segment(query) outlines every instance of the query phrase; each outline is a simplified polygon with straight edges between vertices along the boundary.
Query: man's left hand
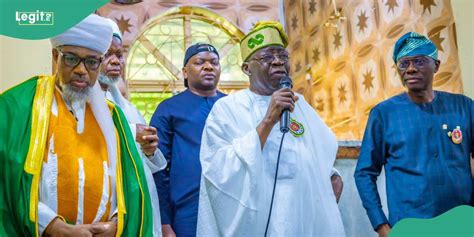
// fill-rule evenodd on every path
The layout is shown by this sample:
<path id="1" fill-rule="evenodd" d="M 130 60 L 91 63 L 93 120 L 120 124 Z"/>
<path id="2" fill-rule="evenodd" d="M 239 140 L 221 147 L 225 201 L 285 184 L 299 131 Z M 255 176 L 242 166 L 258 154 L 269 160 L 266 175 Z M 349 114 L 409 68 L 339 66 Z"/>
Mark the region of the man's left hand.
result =
<path id="1" fill-rule="evenodd" d="M 336 197 L 336 201 L 339 202 L 341 194 L 342 194 L 343 184 L 342 178 L 338 175 L 335 174 L 331 176 L 331 182 L 333 190 L 334 193 Z"/>
<path id="2" fill-rule="evenodd" d="M 139 143 L 144 154 L 148 157 L 153 156 L 157 148 L 159 140 L 157 134 L 157 129 L 153 127 L 149 126 L 143 128 L 143 135 L 137 135 L 136 141 Z"/>

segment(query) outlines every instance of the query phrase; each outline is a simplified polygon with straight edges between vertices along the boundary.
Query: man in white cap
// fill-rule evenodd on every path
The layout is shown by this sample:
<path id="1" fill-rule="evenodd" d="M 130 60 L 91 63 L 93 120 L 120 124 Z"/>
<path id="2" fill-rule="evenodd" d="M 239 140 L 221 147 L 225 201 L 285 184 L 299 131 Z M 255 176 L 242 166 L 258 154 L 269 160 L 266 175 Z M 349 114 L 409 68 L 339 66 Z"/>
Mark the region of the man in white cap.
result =
<path id="1" fill-rule="evenodd" d="M 34 235 L 85 236 L 99 235 L 108 236 L 153 236 L 153 222 L 152 207 L 143 163 L 137 150 L 126 119 L 120 108 L 111 103 L 107 103 L 98 83 L 97 78 L 103 58 L 109 47 L 112 39 L 112 29 L 105 19 L 96 15 L 90 15 L 67 31 L 51 39 L 56 70 L 54 76 L 36 76 L 8 90 L 0 95 L 0 165 L 2 172 L 0 179 L 0 236 L 30 236 Z"/>
<path id="2" fill-rule="evenodd" d="M 99 75 L 99 82 L 102 90 L 106 92 L 106 98 L 118 105 L 123 111 L 130 123 L 137 124 L 145 124 L 146 122 L 141 114 L 127 99 L 123 97 L 119 88 L 119 83 L 123 80 L 122 76 L 125 65 L 125 61 L 122 43 L 122 36 L 117 24 L 112 19 L 107 19 L 113 30 L 113 36 L 111 44 L 106 54 L 105 55 Z M 143 150 L 145 154 L 150 154 L 157 149 L 145 149 Z"/>
<path id="3" fill-rule="evenodd" d="M 157 149 L 158 143 L 158 137 L 156 128 L 146 126 L 146 121 L 139 111 L 121 94 L 119 87 L 119 82 L 123 82 L 122 74 L 125 66 L 125 62 L 122 45 L 122 36 L 118 26 L 112 19 L 107 19 L 113 30 L 113 35 L 111 44 L 107 52 L 104 57 L 98 80 L 101 87 L 105 94 L 106 98 L 113 102 L 121 108 L 127 119 L 138 149 L 142 158 L 143 163 L 147 164 L 145 170 L 152 205 L 154 221 L 154 234 L 161 237 L 161 221 L 158 196 L 153 178 L 153 174 L 165 168 L 167 164 L 166 160 L 161 151 Z"/>

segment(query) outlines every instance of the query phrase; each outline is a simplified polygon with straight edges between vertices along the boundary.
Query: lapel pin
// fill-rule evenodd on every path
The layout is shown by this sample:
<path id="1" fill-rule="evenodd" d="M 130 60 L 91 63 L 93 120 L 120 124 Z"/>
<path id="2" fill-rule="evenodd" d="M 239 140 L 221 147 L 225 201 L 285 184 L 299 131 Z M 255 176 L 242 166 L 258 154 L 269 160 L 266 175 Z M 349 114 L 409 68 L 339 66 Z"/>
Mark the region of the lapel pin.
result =
<path id="1" fill-rule="evenodd" d="M 460 126 L 456 126 L 456 128 L 451 132 L 451 136 L 452 142 L 456 144 L 460 144 L 463 140 L 462 132 L 460 128 Z M 449 134 L 448 135 L 449 137 Z"/>

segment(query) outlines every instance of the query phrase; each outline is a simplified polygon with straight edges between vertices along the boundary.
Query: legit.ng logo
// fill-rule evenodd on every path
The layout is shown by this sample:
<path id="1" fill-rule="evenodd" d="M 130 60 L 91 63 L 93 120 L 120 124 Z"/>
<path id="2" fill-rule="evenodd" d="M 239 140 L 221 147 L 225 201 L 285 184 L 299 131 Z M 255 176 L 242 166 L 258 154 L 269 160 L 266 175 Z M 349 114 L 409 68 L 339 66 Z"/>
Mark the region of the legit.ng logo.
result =
<path id="1" fill-rule="evenodd" d="M 16 11 L 15 17 L 18 24 L 19 25 L 25 26 L 36 25 L 54 25 L 54 12 L 48 12 L 36 10 L 35 12 L 24 12 Z"/>

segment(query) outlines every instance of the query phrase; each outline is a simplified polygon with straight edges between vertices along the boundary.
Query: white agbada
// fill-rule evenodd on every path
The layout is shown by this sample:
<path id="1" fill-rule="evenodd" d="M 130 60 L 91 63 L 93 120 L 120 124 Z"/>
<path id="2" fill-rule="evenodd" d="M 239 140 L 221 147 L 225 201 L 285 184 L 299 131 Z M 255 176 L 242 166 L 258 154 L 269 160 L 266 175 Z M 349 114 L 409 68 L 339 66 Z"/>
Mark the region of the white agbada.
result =
<path id="1" fill-rule="evenodd" d="M 279 123 L 274 126 L 262 150 L 256 128 L 266 113 L 271 97 L 258 95 L 247 89 L 223 98 L 214 105 L 207 119 L 202 138 L 200 158 L 202 167 L 202 173 L 197 231 L 197 236 L 264 236 L 265 228 L 269 210 L 278 150 L 282 134 L 279 130 Z M 285 135 L 280 162 L 278 178 L 268 236 L 345 236 L 343 224 L 332 188 L 330 178 L 337 151 L 336 137 L 306 101 L 302 95 L 298 95 L 299 99 L 291 116 L 303 125 L 305 130 L 302 136 L 296 137 L 289 133 Z"/>
<path id="2" fill-rule="evenodd" d="M 144 169 L 150 195 L 153 212 L 154 229 L 153 236 L 162 236 L 161 224 L 161 220 L 158 195 L 153 177 L 153 173 L 166 168 L 167 162 L 161 151 L 157 148 L 153 157 L 148 159 L 142 151 L 140 144 L 135 142 L 137 149 L 141 155 L 142 161 L 145 164 Z M 138 110 L 127 100 L 122 96 L 118 88 L 117 84 L 112 84 L 106 93 L 105 97 L 118 105 L 122 110 L 128 121 L 133 137 L 136 137 L 136 124 L 146 124 L 145 120 Z"/>

